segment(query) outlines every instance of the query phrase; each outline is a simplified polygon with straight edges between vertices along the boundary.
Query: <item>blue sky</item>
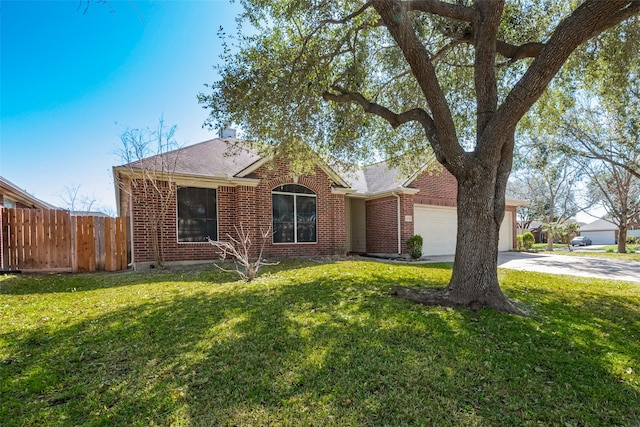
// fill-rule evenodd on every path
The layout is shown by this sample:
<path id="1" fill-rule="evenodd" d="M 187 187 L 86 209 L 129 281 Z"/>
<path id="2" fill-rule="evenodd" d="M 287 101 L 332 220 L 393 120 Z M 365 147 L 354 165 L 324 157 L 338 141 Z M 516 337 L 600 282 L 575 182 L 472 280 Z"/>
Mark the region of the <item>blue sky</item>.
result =
<path id="1" fill-rule="evenodd" d="M 180 145 L 188 145 L 215 137 L 215 133 L 201 128 L 208 113 L 197 103 L 196 94 L 207 90 L 202 84 L 216 81 L 214 66 L 220 59 L 221 43 L 217 35 L 220 25 L 232 33 L 236 27 L 235 18 L 241 7 L 223 0 L 189 1 L 111 1 L 106 5 L 93 1 L 84 15 L 84 0 L 54 1 L 2 1 L 0 5 L 0 65 L 0 175 L 39 198 L 65 208 L 62 198 L 66 187 L 80 186 L 78 194 L 97 199 L 98 204 L 115 211 L 115 200 L 111 167 L 122 163 L 116 153 L 121 145 L 119 136 L 126 128 L 155 127 L 161 115 L 167 125 L 177 125 L 176 139 Z"/>

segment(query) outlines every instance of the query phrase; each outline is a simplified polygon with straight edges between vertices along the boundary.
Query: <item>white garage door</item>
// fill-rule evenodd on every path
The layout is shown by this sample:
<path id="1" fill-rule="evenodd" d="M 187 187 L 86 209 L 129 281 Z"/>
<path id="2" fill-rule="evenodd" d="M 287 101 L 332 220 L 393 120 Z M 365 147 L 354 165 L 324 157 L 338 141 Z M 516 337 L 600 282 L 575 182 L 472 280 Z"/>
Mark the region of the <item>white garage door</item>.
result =
<path id="1" fill-rule="evenodd" d="M 457 214 L 455 208 L 430 206 L 426 205 L 414 205 L 414 233 L 422 236 L 423 240 L 423 255 L 451 255 L 455 253 L 457 226 Z"/>
<path id="2" fill-rule="evenodd" d="M 615 244 L 615 231 L 584 231 L 580 233 L 580 234 L 591 239 L 593 244 Z"/>
<path id="3" fill-rule="evenodd" d="M 512 212 L 505 212 L 505 215 L 499 231 L 499 240 L 498 251 L 508 251 L 513 249 L 513 231 L 512 216 Z"/>
<path id="4" fill-rule="evenodd" d="M 451 255 L 455 254 L 456 239 L 457 231 L 457 214 L 455 208 L 424 205 L 416 205 L 414 207 L 414 233 L 423 236 L 423 255 L 427 256 L 434 255 Z M 500 230 L 499 247 L 499 251 L 507 251 L 512 249 L 512 212 L 506 212 L 504 220 Z"/>

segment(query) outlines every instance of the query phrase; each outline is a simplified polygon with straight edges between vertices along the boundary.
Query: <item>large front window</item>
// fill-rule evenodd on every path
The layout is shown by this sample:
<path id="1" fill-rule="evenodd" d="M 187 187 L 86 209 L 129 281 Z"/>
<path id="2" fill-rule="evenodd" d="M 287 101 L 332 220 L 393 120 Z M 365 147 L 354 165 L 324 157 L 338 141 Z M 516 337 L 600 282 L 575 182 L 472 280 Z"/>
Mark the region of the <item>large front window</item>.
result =
<path id="1" fill-rule="evenodd" d="M 313 191 L 303 186 L 295 184 L 286 184 L 275 188 L 272 192 L 273 220 L 273 243 L 310 243 L 317 242 L 316 229 L 316 196 Z"/>
<path id="2" fill-rule="evenodd" d="M 213 240 L 217 240 L 217 215 L 216 190 L 214 189 L 191 187 L 179 187 L 177 190 L 177 199 L 178 203 L 177 216 L 178 242 L 206 242 L 208 237 Z"/>

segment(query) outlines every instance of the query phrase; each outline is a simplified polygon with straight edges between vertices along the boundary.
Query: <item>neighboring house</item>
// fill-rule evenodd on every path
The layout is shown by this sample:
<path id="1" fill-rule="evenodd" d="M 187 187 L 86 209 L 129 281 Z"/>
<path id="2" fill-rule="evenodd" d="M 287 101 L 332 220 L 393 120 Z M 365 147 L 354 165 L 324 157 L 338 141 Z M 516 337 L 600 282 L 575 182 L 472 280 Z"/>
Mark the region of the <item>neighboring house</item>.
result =
<path id="1" fill-rule="evenodd" d="M 619 229 L 617 225 L 605 219 L 599 219 L 595 221 L 580 227 L 580 235 L 591 239 L 593 244 L 616 244 L 618 240 L 618 235 Z"/>
<path id="2" fill-rule="evenodd" d="M 334 255 L 347 252 L 377 254 L 406 254 L 406 239 L 417 233 L 424 238 L 423 255 L 454 254 L 457 228 L 456 211 L 456 179 L 445 170 L 435 171 L 426 168 L 407 178 L 402 178 L 400 171 L 381 163 L 362 168 L 354 173 L 339 174 L 321 162 L 316 162 L 314 174 L 295 176 L 282 158 L 261 157 L 257 152 L 247 149 L 233 149 L 233 155 L 228 153 L 229 143 L 240 143 L 226 130 L 228 138 L 218 138 L 183 148 L 163 155 L 177 161 L 172 176 L 177 188 L 169 203 L 168 214 L 162 228 L 164 239 L 163 251 L 165 262 L 203 261 L 217 259 L 215 248 L 206 242 L 206 238 L 225 240 L 226 236 L 235 234 L 234 227 L 240 225 L 256 234 L 271 227 L 273 232 L 265 247 L 264 256 L 273 257 Z M 149 221 L 141 204 L 150 202 L 131 181 L 139 178 L 140 161 L 114 168 L 118 216 L 129 216 L 131 232 L 131 251 L 134 264 L 149 264 L 153 262 L 152 240 L 149 235 Z M 515 208 L 520 203 L 510 199 L 507 204 L 499 245 L 501 251 L 513 250 L 515 243 L 516 225 Z M 150 164 L 158 159 L 154 157 L 144 160 Z"/>
<path id="3" fill-rule="evenodd" d="M 73 216 L 83 216 L 102 217 L 110 217 L 110 215 L 100 211 L 70 211 L 70 215 Z"/>
<path id="4" fill-rule="evenodd" d="M 547 237 L 546 232 L 542 229 L 543 222 L 536 220 L 532 220 L 527 229 L 528 230 L 519 230 L 523 233 L 527 231 L 533 233 L 535 243 L 542 243 L 546 242 Z"/>
<path id="5" fill-rule="evenodd" d="M 56 209 L 56 207 L 31 195 L 5 178 L 0 176 L 0 208 L 12 208 L 35 209 Z M 5 269 L 5 251 L 4 240 L 5 236 L 3 235 L 5 226 L 4 222 L 0 220 L 0 270 Z"/>
<path id="6" fill-rule="evenodd" d="M 25 190 L 21 189 L 11 182 L 3 177 L 0 176 L 0 207 L 11 208 L 44 209 L 57 209 L 56 207 L 37 198 L 27 193 Z"/>

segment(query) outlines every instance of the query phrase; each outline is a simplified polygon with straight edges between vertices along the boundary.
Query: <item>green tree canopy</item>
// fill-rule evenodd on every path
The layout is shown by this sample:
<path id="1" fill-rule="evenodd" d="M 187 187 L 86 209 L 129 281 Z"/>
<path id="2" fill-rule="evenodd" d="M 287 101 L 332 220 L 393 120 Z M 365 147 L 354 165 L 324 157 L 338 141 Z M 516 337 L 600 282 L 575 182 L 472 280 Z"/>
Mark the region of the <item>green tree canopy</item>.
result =
<path id="1" fill-rule="evenodd" d="M 209 125 L 218 126 L 229 121 L 239 123 L 249 136 L 284 148 L 308 144 L 318 153 L 359 162 L 377 156 L 394 158 L 400 155 L 415 161 L 430 151 L 458 180 L 458 231 L 453 276 L 447 289 L 430 292 L 403 291 L 401 296 L 427 303 L 474 307 L 488 305 L 499 310 L 522 313 L 502 294 L 497 278 L 497 254 L 499 230 L 504 214 L 506 184 L 512 165 L 515 127 L 523 116 L 539 98 L 575 49 L 590 39 L 640 11 L 640 1 L 588 0 L 581 3 L 483 0 L 447 2 L 442 0 L 294 1 L 243 0 L 245 11 L 240 21 L 254 26 L 256 31 L 247 35 L 240 33 L 230 41 L 220 69 L 221 77 L 209 94 L 200 94 L 200 101 L 211 110 Z"/>

